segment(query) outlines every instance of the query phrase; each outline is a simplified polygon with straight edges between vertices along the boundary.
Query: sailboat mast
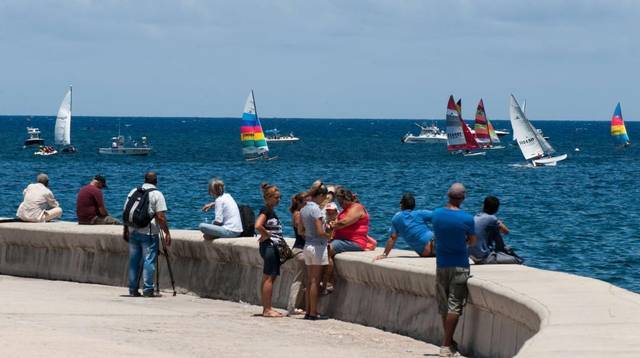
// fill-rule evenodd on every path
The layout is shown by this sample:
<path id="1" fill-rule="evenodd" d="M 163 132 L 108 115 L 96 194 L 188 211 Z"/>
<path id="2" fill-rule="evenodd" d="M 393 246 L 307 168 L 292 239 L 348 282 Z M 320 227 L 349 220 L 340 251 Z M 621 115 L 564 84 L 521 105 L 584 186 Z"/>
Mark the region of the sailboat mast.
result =
<path id="1" fill-rule="evenodd" d="M 69 86 L 70 96 L 70 113 L 72 113 L 72 105 L 73 101 L 72 90 L 72 85 Z"/>

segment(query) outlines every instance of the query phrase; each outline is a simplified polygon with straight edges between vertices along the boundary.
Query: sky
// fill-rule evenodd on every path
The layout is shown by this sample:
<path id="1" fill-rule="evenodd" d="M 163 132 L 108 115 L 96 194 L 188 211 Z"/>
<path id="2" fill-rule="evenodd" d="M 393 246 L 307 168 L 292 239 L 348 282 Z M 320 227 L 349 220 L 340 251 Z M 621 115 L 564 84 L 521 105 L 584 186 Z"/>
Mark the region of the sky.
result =
<path id="1" fill-rule="evenodd" d="M 249 89 L 254 89 L 259 114 L 263 117 L 312 118 L 393 118 L 426 119 L 444 117 L 449 94 L 463 98 L 463 117 L 472 119 L 478 99 L 483 98 L 489 118 L 508 119 L 508 94 L 527 100 L 527 113 L 530 119 L 571 119 L 610 120 L 616 103 L 621 100 L 624 120 L 640 120 L 640 40 L 640 1 L 500 0 L 458 0 L 426 1 L 391 0 L 257 1 L 141 0 L 0 0 L 0 114 L 55 115 L 68 85 L 74 84 L 73 115 L 122 116 L 240 117 Z"/>

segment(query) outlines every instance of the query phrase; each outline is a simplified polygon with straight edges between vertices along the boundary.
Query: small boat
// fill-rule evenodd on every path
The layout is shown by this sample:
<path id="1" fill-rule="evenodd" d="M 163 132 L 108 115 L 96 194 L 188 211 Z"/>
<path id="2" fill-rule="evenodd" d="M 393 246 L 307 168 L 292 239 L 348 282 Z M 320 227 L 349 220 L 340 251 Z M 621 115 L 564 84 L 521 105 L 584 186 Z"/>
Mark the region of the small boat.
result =
<path id="1" fill-rule="evenodd" d="M 44 145 L 44 140 L 40 136 L 41 133 L 39 129 L 34 127 L 27 127 L 27 133 L 29 137 L 25 140 L 24 145 L 25 147 L 35 145 Z"/>
<path id="2" fill-rule="evenodd" d="M 510 96 L 510 119 L 516 140 L 523 155 L 526 160 L 531 160 L 532 166 L 555 166 L 558 162 L 566 159 L 568 155 L 553 156 L 555 150 L 547 141 L 536 129 L 526 117 L 514 96 Z"/>
<path id="3" fill-rule="evenodd" d="M 479 156 L 486 155 L 486 152 L 472 152 L 472 150 L 481 149 L 471 131 L 462 118 L 461 113 L 461 101 L 460 99 L 456 105 L 453 96 L 450 96 L 447 108 L 446 119 L 447 149 L 453 154 L 461 154 L 464 156 Z"/>
<path id="4" fill-rule="evenodd" d="M 287 135 L 282 135 L 277 128 L 273 128 L 275 129 L 265 130 L 266 137 L 266 141 L 269 142 L 296 142 L 300 140 L 301 139 L 297 137 L 291 132 Z"/>
<path id="5" fill-rule="evenodd" d="M 148 145 L 147 137 L 141 137 L 141 142 L 139 143 L 136 141 L 132 141 L 126 142 L 125 137 L 119 134 L 117 137 L 113 137 L 111 147 L 107 148 L 98 148 L 98 154 L 113 155 L 143 156 L 149 155 L 152 151 L 152 147 Z"/>
<path id="6" fill-rule="evenodd" d="M 616 107 L 613 115 L 611 121 L 611 134 L 614 140 L 615 145 L 625 147 L 631 145 L 630 140 L 628 136 L 621 112 L 621 106 L 619 102 Z"/>
<path id="7" fill-rule="evenodd" d="M 278 157 L 269 157 L 269 149 L 257 112 L 253 90 L 251 90 L 249 95 L 246 100 L 241 122 L 240 130 L 243 155 L 246 161 L 265 160 L 272 160 Z"/>
<path id="8" fill-rule="evenodd" d="M 505 147 L 500 145 L 500 140 L 493 127 L 493 126 L 487 117 L 482 99 L 480 99 L 477 108 L 475 119 L 475 129 L 474 134 L 480 147 L 484 149 L 502 149 Z"/>
<path id="9" fill-rule="evenodd" d="M 48 156 L 57 154 L 58 152 L 54 147 L 50 146 L 40 146 L 37 152 L 32 153 L 35 155 L 44 156 Z"/>
<path id="10" fill-rule="evenodd" d="M 69 89 L 65 95 L 58 111 L 56 119 L 54 135 L 54 143 L 57 145 L 62 146 L 61 153 L 74 153 L 78 151 L 71 143 L 71 128 L 72 106 L 72 86 L 69 86 Z"/>
<path id="11" fill-rule="evenodd" d="M 407 133 L 401 140 L 402 143 L 435 143 L 446 142 L 447 138 L 446 132 L 437 127 L 434 122 L 431 126 L 421 125 L 416 123 L 414 124 L 420 128 L 420 132 L 418 135 L 414 135 L 411 133 Z"/>

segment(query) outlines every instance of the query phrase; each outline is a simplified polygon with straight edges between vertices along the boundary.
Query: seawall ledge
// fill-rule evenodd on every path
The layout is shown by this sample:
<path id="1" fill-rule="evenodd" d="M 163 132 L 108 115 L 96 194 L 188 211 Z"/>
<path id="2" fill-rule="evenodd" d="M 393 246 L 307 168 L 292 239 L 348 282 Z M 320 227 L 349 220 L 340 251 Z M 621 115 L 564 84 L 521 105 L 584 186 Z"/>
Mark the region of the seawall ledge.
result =
<path id="1" fill-rule="evenodd" d="M 478 357 L 507 357 L 516 355 L 524 357 L 627 356 L 640 357 L 640 295 L 592 278 L 516 265 L 472 266 L 472 277 L 469 281 L 470 298 L 455 335 L 463 352 Z M 394 250 L 388 259 L 372 262 L 379 249 L 374 252 L 344 253 L 336 257 L 336 292 L 322 298 L 321 310 L 336 319 L 375 327 L 438 344 L 442 335 L 435 297 L 435 259 L 418 257 L 411 251 Z M 127 245 L 121 238 L 122 226 L 85 226 L 67 222 L 49 223 L 0 223 L 0 274 L 121 286 L 126 286 Z M 170 251 L 176 283 L 181 293 L 258 304 L 262 265 L 255 238 L 224 239 L 204 241 L 199 231 L 191 230 L 172 230 L 173 243 Z M 274 288 L 274 305 L 284 309 L 294 273 L 298 268 L 293 260 L 283 265 L 281 277 Z M 165 289 L 169 281 L 161 260 L 161 284 Z"/>

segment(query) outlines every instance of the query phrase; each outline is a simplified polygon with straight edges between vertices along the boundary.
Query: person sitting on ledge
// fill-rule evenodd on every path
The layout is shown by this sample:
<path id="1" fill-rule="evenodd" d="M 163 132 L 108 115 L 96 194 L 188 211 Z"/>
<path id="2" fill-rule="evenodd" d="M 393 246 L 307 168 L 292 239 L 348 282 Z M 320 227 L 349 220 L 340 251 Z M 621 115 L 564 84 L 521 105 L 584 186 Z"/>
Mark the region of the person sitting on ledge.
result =
<path id="1" fill-rule="evenodd" d="M 432 215 L 432 211 L 428 210 L 415 210 L 415 199 L 412 193 L 405 193 L 400 200 L 400 207 L 401 211 L 395 214 L 392 219 L 392 225 L 390 237 L 386 244 L 383 254 L 377 256 L 374 260 L 378 260 L 386 258 L 395 245 L 397 238 L 402 237 L 407 243 L 419 256 L 424 257 L 435 256 L 433 234 L 427 225 L 431 221 Z"/>
<path id="2" fill-rule="evenodd" d="M 41 173 L 37 177 L 37 182 L 29 185 L 23 190 L 23 200 L 18 209 L 16 215 L 20 220 L 27 222 L 47 222 L 59 218 L 63 212 L 54 196 L 52 192 L 48 187 L 49 181 L 47 174 Z"/>
<path id="3" fill-rule="evenodd" d="M 209 181 L 208 190 L 210 195 L 214 197 L 215 201 L 204 205 L 202 209 L 205 212 L 214 207 L 215 211 L 215 217 L 212 224 L 206 223 L 201 223 L 198 228 L 204 234 L 204 238 L 209 240 L 217 238 L 230 238 L 239 237 L 243 230 L 239 208 L 237 204 L 230 194 L 224 192 L 224 182 L 217 178 L 213 178 Z"/>
<path id="4" fill-rule="evenodd" d="M 484 201 L 483 206 L 483 210 L 474 217 L 477 241 L 474 246 L 469 247 L 469 257 L 477 264 L 521 264 L 525 261 L 516 254 L 510 247 L 505 245 L 504 241 L 501 234 L 508 234 L 509 230 L 503 222 L 496 217 L 500 204 L 499 198 L 492 196 L 487 196 Z"/>
<path id="5" fill-rule="evenodd" d="M 121 223 L 115 218 L 110 216 L 104 205 L 104 199 L 102 190 L 107 188 L 106 180 L 104 176 L 100 175 L 96 175 L 89 184 L 81 188 L 77 194 L 76 209 L 76 214 L 78 219 L 78 223 L 84 225 L 116 225 Z"/>
<path id="6" fill-rule="evenodd" d="M 330 227 L 333 231 L 333 239 L 330 244 L 330 254 L 332 257 L 339 253 L 351 251 L 364 251 L 367 246 L 368 241 L 369 219 L 369 214 L 365 208 L 351 191 L 342 187 L 338 187 L 335 197 L 342 210 L 339 214 L 336 221 L 330 223 Z"/>

